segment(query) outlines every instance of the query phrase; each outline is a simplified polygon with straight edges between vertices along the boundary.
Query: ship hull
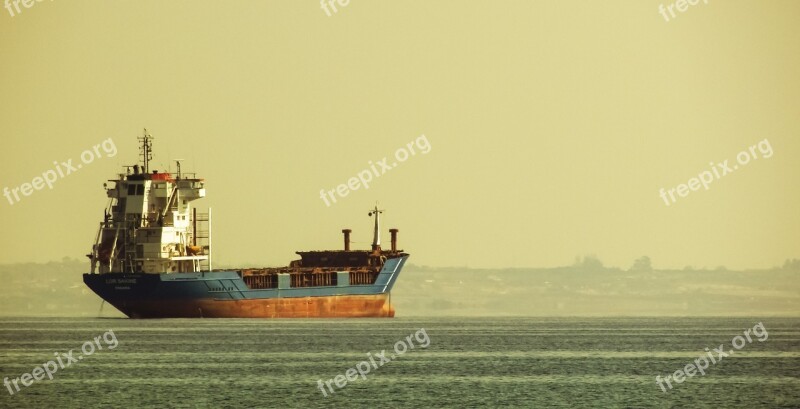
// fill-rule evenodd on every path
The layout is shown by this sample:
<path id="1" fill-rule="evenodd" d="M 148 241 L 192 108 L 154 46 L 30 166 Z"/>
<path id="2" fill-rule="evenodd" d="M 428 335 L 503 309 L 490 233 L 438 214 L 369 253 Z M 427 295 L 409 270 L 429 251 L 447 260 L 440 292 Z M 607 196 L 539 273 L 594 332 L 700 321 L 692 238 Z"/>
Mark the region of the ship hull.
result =
<path id="1" fill-rule="evenodd" d="M 251 289 L 245 283 L 239 270 L 192 273 L 150 274 L 113 273 L 103 274 L 84 274 L 84 283 L 98 295 L 130 318 L 349 318 L 394 317 L 390 292 L 408 256 L 404 256 L 387 260 L 373 284 L 351 285 L 346 281 L 334 286 L 304 287 L 285 287 L 269 289 Z"/>
<path id="2" fill-rule="evenodd" d="M 380 294 L 378 295 L 349 295 L 318 297 L 301 297 L 243 300 L 225 300 L 205 299 L 173 301 L 153 300 L 116 300 L 110 303 L 130 318 L 382 318 L 395 317 L 390 294 Z"/>

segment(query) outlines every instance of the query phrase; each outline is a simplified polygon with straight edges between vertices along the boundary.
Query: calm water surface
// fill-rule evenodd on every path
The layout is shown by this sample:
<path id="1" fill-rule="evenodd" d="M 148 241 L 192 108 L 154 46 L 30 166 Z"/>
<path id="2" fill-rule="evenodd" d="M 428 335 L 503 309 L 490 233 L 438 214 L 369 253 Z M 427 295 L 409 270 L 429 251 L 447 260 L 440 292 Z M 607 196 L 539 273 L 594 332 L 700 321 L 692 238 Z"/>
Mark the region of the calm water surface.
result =
<path id="1" fill-rule="evenodd" d="M 321 320 L 157 320 L 50 318 L 0 318 L 0 376 L 12 379 L 61 354 L 73 349 L 73 359 L 82 354 L 81 345 L 97 337 L 101 349 L 57 371 L 52 377 L 15 391 L 13 385 L 0 390 L 0 408 L 193 407 L 313 408 L 318 407 L 704 407 L 800 407 L 800 319 L 774 318 L 718 318 L 696 319 L 652 318 L 493 318 Z M 667 376 L 721 344 L 730 351 L 732 339 L 761 321 L 769 334 L 763 343 L 751 335 L 752 342 L 710 367 L 705 376 L 694 376 L 664 393 L 655 381 L 655 375 Z M 366 379 L 352 381 L 325 397 L 316 384 L 341 374 L 344 382 L 347 370 L 370 358 L 384 350 L 396 357 L 376 369 L 368 362 L 360 368 L 371 367 Z M 402 355 L 394 352 L 396 342 L 415 345 Z"/>

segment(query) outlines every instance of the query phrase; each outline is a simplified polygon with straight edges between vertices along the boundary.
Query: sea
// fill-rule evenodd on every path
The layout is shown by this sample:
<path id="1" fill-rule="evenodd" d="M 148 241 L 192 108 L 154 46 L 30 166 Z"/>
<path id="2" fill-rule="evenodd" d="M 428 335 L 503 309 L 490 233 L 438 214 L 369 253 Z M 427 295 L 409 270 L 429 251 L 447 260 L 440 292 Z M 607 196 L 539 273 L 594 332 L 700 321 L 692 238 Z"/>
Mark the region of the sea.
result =
<path id="1" fill-rule="evenodd" d="M 443 318 L 400 317 L 392 319 L 168 319 L 138 320 L 119 318 L 0 318 L 0 373 L 4 383 L 0 392 L 0 408 L 474 408 L 495 407 L 554 408 L 800 408 L 800 318 L 751 317 L 665 318 L 525 318 L 521 317 Z"/>

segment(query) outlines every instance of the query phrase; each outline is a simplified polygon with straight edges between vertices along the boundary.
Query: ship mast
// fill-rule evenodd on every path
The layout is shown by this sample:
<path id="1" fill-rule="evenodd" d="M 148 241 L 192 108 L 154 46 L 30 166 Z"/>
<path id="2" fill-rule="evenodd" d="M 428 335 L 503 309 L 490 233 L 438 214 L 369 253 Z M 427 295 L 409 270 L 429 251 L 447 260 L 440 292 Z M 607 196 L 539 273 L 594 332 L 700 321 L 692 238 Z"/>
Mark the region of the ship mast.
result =
<path id="1" fill-rule="evenodd" d="M 383 210 L 379 210 L 376 202 L 375 208 L 371 210 L 368 214 L 370 217 L 374 215 L 375 220 L 374 223 L 374 234 L 372 246 L 372 251 L 380 251 L 380 242 L 379 219 L 379 215 L 385 211 Z"/>
<path id="2" fill-rule="evenodd" d="M 149 173 L 149 161 L 152 160 L 152 138 L 144 127 L 144 137 L 137 137 L 141 142 L 142 146 L 140 148 L 140 155 L 142 159 L 143 169 L 143 173 Z"/>

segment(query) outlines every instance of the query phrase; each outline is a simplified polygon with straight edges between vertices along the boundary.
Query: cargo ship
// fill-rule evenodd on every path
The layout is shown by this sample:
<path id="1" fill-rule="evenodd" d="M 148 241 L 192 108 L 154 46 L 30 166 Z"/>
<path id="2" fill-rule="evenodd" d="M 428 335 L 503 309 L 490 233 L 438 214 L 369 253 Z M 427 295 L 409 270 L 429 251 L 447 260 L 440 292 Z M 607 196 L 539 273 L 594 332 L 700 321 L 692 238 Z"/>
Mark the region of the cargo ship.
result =
<path id="1" fill-rule="evenodd" d="M 350 229 L 342 229 L 344 243 L 343 250 L 297 251 L 299 258 L 282 267 L 212 269 L 211 234 L 211 209 L 206 213 L 198 213 L 192 202 L 206 196 L 205 181 L 192 173 L 182 173 L 178 159 L 175 173 L 150 170 L 153 140 L 146 130 L 140 140 L 139 162 L 104 185 L 108 200 L 89 258 L 91 272 L 83 275 L 84 283 L 100 297 L 130 318 L 328 318 L 351 317 L 393 317 L 395 313 L 391 303 L 391 290 L 410 254 L 397 249 L 397 229 L 391 229 L 391 249 L 381 249 L 380 232 L 380 216 L 383 211 L 376 206 L 367 213 L 374 221 L 373 242 L 370 250 L 350 250 Z"/>

